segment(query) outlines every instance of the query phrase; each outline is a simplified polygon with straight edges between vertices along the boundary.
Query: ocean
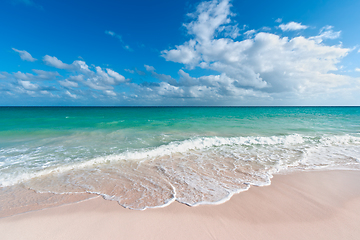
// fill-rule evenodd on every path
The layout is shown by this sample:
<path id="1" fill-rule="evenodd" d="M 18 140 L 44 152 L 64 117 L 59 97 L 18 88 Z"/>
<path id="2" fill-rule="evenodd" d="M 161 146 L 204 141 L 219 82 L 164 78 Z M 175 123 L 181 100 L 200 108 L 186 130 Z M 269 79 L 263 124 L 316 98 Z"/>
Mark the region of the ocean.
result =
<path id="1" fill-rule="evenodd" d="M 296 171 L 341 169 L 360 170 L 360 107 L 0 107 L 0 196 L 2 203 L 0 209 L 21 207 L 30 203 L 41 205 L 41 201 L 35 197 L 44 194 L 63 195 L 89 194 L 118 202 L 123 207 L 140 210 L 148 208 L 162 207 L 176 201 L 192 206 L 203 204 L 217 204 L 227 201 L 232 195 L 246 190 L 253 186 L 264 186 L 269 185 L 274 174 L 284 174 Z M 30 198 L 19 194 L 19 188 L 36 194 Z M 23 201 L 14 201 L 20 197 Z"/>

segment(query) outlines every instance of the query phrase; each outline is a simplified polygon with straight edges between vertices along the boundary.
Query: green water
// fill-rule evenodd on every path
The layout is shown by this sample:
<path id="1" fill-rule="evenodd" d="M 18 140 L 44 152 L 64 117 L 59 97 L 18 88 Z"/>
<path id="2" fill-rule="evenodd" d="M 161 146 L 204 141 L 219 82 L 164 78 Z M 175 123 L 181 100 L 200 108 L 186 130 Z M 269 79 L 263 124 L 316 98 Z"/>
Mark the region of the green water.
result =
<path id="1" fill-rule="evenodd" d="M 40 179 L 44 183 L 47 178 L 49 182 L 47 186 L 31 185 L 35 190 L 52 191 L 55 182 L 60 186 L 65 184 L 63 174 L 67 174 L 66 182 L 78 187 L 85 192 L 93 189 L 102 194 L 102 187 L 90 182 L 95 179 L 120 182 L 127 178 L 136 183 L 135 178 L 143 179 L 147 170 L 131 172 L 131 178 L 119 175 L 145 165 L 156 179 L 166 178 L 177 183 L 186 179 L 186 183 L 199 184 L 193 177 L 198 174 L 197 179 L 202 179 L 200 184 L 209 184 L 209 176 L 215 174 L 210 166 L 227 166 L 223 170 L 233 177 L 237 168 L 249 168 L 253 177 L 246 184 L 268 184 L 272 173 L 292 169 L 335 168 L 357 168 L 360 161 L 360 107 L 117 107 L 0 107 L 0 186 L 8 186 Z M 220 201 L 241 188 L 233 187 L 218 187 L 218 195 L 210 196 L 200 191 L 199 196 L 207 196 L 209 202 Z M 175 198 L 179 201 L 192 205 L 205 201 L 192 197 Z M 142 208 L 164 204 L 169 200 L 165 200 L 161 203 L 133 205 L 121 204 L 135 208 Z M 227 174 L 215 179 L 222 186 L 221 179 L 228 179 Z M 87 187 L 78 181 L 79 176 L 87 182 Z M 191 173 L 189 176 L 183 167 L 188 165 Z M 234 177 L 232 181 L 244 181 L 239 177 Z M 96 175 L 87 175 L 87 172 L 96 171 Z M 119 166 L 125 161 L 129 164 Z"/>
<path id="2" fill-rule="evenodd" d="M 332 133 L 355 133 L 359 131 L 360 108 L 356 107 L 153 107 L 128 107 L 124 108 L 88 107 L 28 107 L 24 108 L 2 107 L 0 111 L 0 136 L 13 135 L 29 135 L 58 133 L 59 134 L 70 133 L 74 131 L 92 131 L 96 130 L 113 131 L 120 129 L 133 129 L 137 131 L 162 132 L 183 131 L 190 134 L 207 134 L 211 132 L 225 136 L 270 135 L 311 132 Z"/>

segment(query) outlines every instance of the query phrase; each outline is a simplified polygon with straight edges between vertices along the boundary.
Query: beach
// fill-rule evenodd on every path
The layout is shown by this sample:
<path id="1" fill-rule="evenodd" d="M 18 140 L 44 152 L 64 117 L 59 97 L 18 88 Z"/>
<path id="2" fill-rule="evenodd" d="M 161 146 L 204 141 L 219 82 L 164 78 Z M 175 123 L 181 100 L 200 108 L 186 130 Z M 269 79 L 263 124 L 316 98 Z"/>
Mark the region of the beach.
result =
<path id="1" fill-rule="evenodd" d="M 101 197 L 50 208 L 16 215 L 0 219 L 0 230 L 2 239 L 148 239 L 358 239 L 360 235 L 358 224 L 360 219 L 360 171 L 319 171 L 297 172 L 284 175 L 275 175 L 270 186 L 260 187 L 252 187 L 247 191 L 235 195 L 227 202 L 217 205 L 203 205 L 192 207 L 175 202 L 164 208 L 147 209 L 143 211 L 125 209 L 116 202 L 105 200 Z"/>
<path id="2" fill-rule="evenodd" d="M 0 18 L 2 22 L 0 88 L 0 240 L 107 239 L 142 240 L 243 240 L 304 240 L 360 240 L 360 56 L 359 33 L 358 29 L 360 1 L 285 1 L 193 0 L 187 1 L 70 1 L 7 0 L 0 2 Z"/>
<path id="3" fill-rule="evenodd" d="M 360 219 L 360 107 L 136 107 L 124 108 L 80 107 L 0 108 L 0 123 L 0 239 L 252 239 L 358 239 L 360 235 L 357 225 Z"/>

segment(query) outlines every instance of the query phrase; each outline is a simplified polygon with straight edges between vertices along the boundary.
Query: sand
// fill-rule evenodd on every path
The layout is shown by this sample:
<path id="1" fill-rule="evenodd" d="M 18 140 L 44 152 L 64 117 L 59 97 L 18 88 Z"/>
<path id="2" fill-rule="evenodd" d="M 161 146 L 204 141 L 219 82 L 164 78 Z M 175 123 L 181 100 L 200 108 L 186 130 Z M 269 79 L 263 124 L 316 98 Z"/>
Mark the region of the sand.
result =
<path id="1" fill-rule="evenodd" d="M 176 202 L 164 208 L 150 209 L 139 211 L 124 209 L 115 202 L 105 200 L 99 197 L 80 202 L 12 216 L 0 219 L 0 239 L 136 239 L 252 239 L 354 239 L 360 239 L 360 171 L 313 171 L 293 173 L 286 175 L 276 175 L 272 180 L 271 186 L 263 187 L 251 187 L 248 191 L 235 195 L 225 204 L 190 207 Z"/>

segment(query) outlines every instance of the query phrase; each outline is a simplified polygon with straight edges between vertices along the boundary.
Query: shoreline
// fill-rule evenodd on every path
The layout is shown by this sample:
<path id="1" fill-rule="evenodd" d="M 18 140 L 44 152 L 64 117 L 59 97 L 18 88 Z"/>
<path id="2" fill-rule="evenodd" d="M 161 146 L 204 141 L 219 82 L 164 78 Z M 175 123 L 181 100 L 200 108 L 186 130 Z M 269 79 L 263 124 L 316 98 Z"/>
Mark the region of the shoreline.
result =
<path id="1" fill-rule="evenodd" d="M 252 186 L 249 190 L 234 195 L 228 202 L 215 205 L 203 205 L 190 207 L 175 201 L 167 207 L 148 209 L 142 211 L 132 210 L 124 208 L 114 201 L 105 200 L 101 196 L 82 201 L 30 212 L 23 213 L 7 217 L 0 218 L 0 229 L 3 239 L 105 239 L 185 239 L 265 239 L 315 239 L 358 239 L 360 235 L 360 230 L 357 225 L 360 219 L 360 171 L 331 170 L 329 171 L 313 171 L 295 172 L 284 175 L 280 174 L 273 175 L 271 186 L 257 187 Z"/>

